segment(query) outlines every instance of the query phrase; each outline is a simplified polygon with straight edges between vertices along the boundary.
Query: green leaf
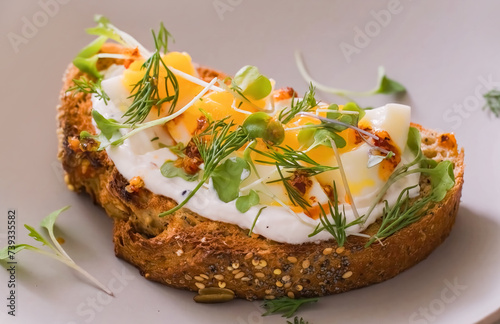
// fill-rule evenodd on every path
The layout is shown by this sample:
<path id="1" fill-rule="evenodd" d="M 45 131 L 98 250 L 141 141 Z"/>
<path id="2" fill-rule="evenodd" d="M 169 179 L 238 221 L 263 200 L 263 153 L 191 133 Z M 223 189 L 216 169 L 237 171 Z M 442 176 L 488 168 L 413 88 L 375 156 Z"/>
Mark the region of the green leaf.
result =
<path id="1" fill-rule="evenodd" d="M 417 157 L 421 156 L 421 139 L 420 132 L 417 128 L 413 127 L 410 127 L 409 130 L 408 134 L 407 145 L 410 149 L 413 154 Z"/>
<path id="2" fill-rule="evenodd" d="M 303 298 L 293 299 L 286 297 L 277 298 L 272 300 L 265 300 L 262 306 L 267 310 L 263 315 L 264 316 L 275 314 L 282 313 L 284 317 L 290 318 L 297 312 L 299 308 L 306 304 L 311 303 L 317 302 L 320 298 Z"/>
<path id="3" fill-rule="evenodd" d="M 54 239 L 54 233 L 53 235 L 54 226 L 55 222 L 60 214 L 70 208 L 70 206 L 66 206 L 62 208 L 51 213 L 42 220 L 40 225 L 47 230 L 53 241 Z"/>
<path id="4" fill-rule="evenodd" d="M 30 225 L 24 224 L 25 228 L 28 229 L 29 233 L 28 235 L 33 238 L 37 241 L 41 242 L 44 245 L 51 247 L 51 244 L 38 232 L 32 227 Z"/>
<path id="5" fill-rule="evenodd" d="M 279 121 L 275 120 L 270 116 L 264 112 L 255 112 L 248 116 L 243 123 L 243 127 L 247 133 L 250 139 L 254 139 L 261 138 L 265 141 L 277 145 L 281 144 L 283 141 L 285 136 L 285 132 L 283 126 Z"/>
<path id="6" fill-rule="evenodd" d="M 239 197 L 239 187 L 241 183 L 250 173 L 249 165 L 244 159 L 237 157 L 227 159 L 224 163 L 217 166 L 214 170 L 211 176 L 213 183 L 213 185 L 220 199 L 225 202 L 229 202 Z"/>
<path id="7" fill-rule="evenodd" d="M 175 165 L 175 161 L 167 161 L 160 167 L 161 174 L 165 177 L 169 178 L 180 177 L 187 181 L 194 181 L 198 179 L 198 175 L 192 175 L 188 174 L 181 168 L 176 167 Z"/>
<path id="8" fill-rule="evenodd" d="M 346 142 L 344 138 L 334 132 L 330 131 L 326 129 L 319 129 L 315 132 L 314 137 L 314 146 L 319 145 L 323 145 L 329 147 L 331 147 L 330 138 L 334 141 L 337 148 L 341 148 L 345 147 L 347 143 Z"/>
<path id="9" fill-rule="evenodd" d="M 297 136 L 297 139 L 301 146 L 306 147 L 310 147 L 314 142 L 314 136 L 316 132 L 316 129 L 311 127 L 312 128 L 304 128 L 300 130 Z M 306 126 L 315 125 L 312 123 L 306 123 L 305 127 Z"/>
<path id="10" fill-rule="evenodd" d="M 260 203 L 260 198 L 256 191 L 252 190 L 251 190 L 248 195 L 238 197 L 236 201 L 236 208 L 242 213 L 244 213 L 248 211 L 251 207 L 256 205 Z"/>
<path id="11" fill-rule="evenodd" d="M 89 58 L 80 57 L 76 57 L 73 61 L 73 63 L 81 72 L 86 73 L 97 78 L 102 78 L 102 74 L 98 71 L 97 66 L 98 56 L 94 56 Z"/>
<path id="12" fill-rule="evenodd" d="M 107 38 L 106 36 L 100 36 L 85 47 L 77 54 L 77 57 L 84 58 L 90 58 L 92 57 L 99 52 L 103 44 L 106 42 Z"/>
<path id="13" fill-rule="evenodd" d="M 113 119 L 107 119 L 103 116 L 96 110 L 94 110 L 96 109 L 92 110 L 92 116 L 98 127 L 103 135 L 104 135 L 106 139 L 110 140 L 115 136 L 120 136 L 119 129 L 122 128 L 127 128 L 130 126 L 122 124 Z"/>
<path id="14" fill-rule="evenodd" d="M 27 244 L 16 244 L 18 245 L 8 246 L 5 247 L 0 250 L 0 260 L 9 260 L 12 255 L 12 254 L 16 254 L 25 249 L 29 250 L 33 250 L 35 251 L 40 249 Z"/>
<path id="15" fill-rule="evenodd" d="M 241 68 L 236 74 L 233 81 L 241 90 L 244 96 L 254 98 L 252 99 L 258 100 L 262 99 L 266 97 L 270 94 L 272 90 L 272 86 L 270 80 L 259 72 L 258 67 L 248 65 Z"/>
<path id="16" fill-rule="evenodd" d="M 379 75 L 378 84 L 377 88 L 372 91 L 373 94 L 391 94 L 402 93 L 406 91 L 405 87 L 401 84 L 398 82 L 387 77 L 385 73 L 385 69 L 383 67 L 379 67 Z"/>
<path id="17" fill-rule="evenodd" d="M 447 191 L 453 187 L 455 183 L 455 179 L 453 171 L 453 164 L 449 161 L 440 161 L 436 167 L 427 171 L 428 172 L 422 171 L 429 175 L 431 180 L 433 200 L 437 202 L 441 201 L 446 195 Z"/>
<path id="18" fill-rule="evenodd" d="M 342 110 L 345 111 L 350 111 L 357 112 L 360 114 L 358 115 L 357 116 L 357 121 L 361 120 L 365 115 L 365 110 L 359 107 L 356 103 L 352 102 L 349 102 L 345 104 Z M 351 116 L 353 116 L 352 114 Z"/>
<path id="19" fill-rule="evenodd" d="M 123 45 L 128 45 L 117 32 L 117 28 L 110 23 L 109 19 L 104 16 L 100 15 L 95 15 L 94 20 L 97 24 L 97 26 L 92 28 L 87 28 L 86 31 L 88 34 L 95 35 L 112 39 L 118 42 Z"/>

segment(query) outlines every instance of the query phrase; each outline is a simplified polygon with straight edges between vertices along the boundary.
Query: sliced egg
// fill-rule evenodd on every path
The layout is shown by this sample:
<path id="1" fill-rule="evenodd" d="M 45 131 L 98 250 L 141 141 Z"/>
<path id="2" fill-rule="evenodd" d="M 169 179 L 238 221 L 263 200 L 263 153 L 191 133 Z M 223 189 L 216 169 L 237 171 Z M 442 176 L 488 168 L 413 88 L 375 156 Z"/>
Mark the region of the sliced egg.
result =
<path id="1" fill-rule="evenodd" d="M 357 207 L 369 205 L 380 187 L 384 185 L 386 179 L 381 179 L 378 165 L 371 168 L 367 167 L 371 147 L 367 143 L 362 143 L 351 150 L 340 155 L 350 190 Z M 389 104 L 385 106 L 367 111 L 360 123 L 368 125 L 373 129 L 381 129 L 385 130 L 399 147 L 400 151 L 403 151 L 406 144 L 408 131 L 410 124 L 410 107 L 404 105 L 394 104 Z M 343 203 L 349 203 L 339 170 L 333 170 L 321 174 L 317 176 L 318 181 L 324 185 L 331 185 L 334 181 L 336 184 L 339 201 Z M 326 165 L 339 166 L 332 152 L 323 156 L 323 159 L 317 162 Z"/>

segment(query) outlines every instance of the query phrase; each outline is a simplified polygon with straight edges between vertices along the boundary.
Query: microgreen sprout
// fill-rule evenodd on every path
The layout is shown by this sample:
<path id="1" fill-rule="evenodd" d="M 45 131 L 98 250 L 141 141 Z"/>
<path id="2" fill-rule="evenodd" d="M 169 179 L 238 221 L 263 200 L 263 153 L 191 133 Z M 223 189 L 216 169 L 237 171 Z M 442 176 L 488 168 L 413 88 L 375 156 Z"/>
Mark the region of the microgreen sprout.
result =
<path id="1" fill-rule="evenodd" d="M 104 285 L 82 268 L 75 263 L 63 249 L 55 237 L 54 232 L 54 226 L 57 219 L 61 213 L 69 208 L 69 205 L 53 212 L 43 219 L 40 226 L 46 229 L 52 242 L 52 244 L 31 226 L 25 224 L 25 228 L 29 231 L 29 236 L 33 238 L 37 241 L 50 248 L 53 251 L 49 252 L 45 250 L 28 244 L 17 244 L 14 246 L 8 246 L 0 250 L 0 260 L 12 260 L 16 254 L 23 250 L 30 250 L 52 258 L 61 262 L 79 272 L 94 284 L 109 295 L 113 296 L 113 293 Z"/>

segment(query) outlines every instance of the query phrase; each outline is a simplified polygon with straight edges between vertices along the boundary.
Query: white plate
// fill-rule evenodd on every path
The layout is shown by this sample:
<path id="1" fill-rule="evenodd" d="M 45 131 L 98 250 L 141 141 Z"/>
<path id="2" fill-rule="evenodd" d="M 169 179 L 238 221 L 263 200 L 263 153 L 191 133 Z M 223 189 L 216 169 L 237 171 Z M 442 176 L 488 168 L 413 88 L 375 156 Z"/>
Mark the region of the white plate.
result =
<path id="1" fill-rule="evenodd" d="M 48 213 L 65 205 L 73 205 L 57 222 L 58 235 L 66 239 L 64 246 L 75 261 L 105 283 L 114 283 L 115 298 L 109 298 L 62 264 L 29 252 L 19 253 L 16 276 L 16 318 L 7 315 L 8 273 L 0 270 L 0 319 L 22 323 L 245 323 L 286 323 L 280 316 L 261 317 L 260 303 L 242 301 L 214 306 L 194 304 L 192 293 L 176 290 L 143 279 L 136 269 L 115 257 L 111 240 L 111 221 L 87 196 L 74 194 L 65 188 L 56 156 L 55 111 L 63 71 L 78 51 L 93 38 L 84 34 L 84 28 L 92 26 L 93 13 L 102 13 L 151 48 L 150 30 L 163 21 L 176 38 L 173 49 L 188 51 L 196 61 L 230 73 L 247 64 L 257 65 L 262 72 L 278 81 L 278 86 L 293 86 L 302 93 L 307 87 L 294 64 L 293 50 L 301 50 L 311 74 L 324 83 L 334 86 L 363 90 L 373 86 L 378 65 L 384 65 L 389 76 L 403 83 L 409 94 L 400 98 L 381 96 L 359 100 L 363 104 L 379 105 L 393 100 L 413 106 L 413 120 L 429 127 L 455 132 L 460 146 L 466 148 L 466 171 L 462 202 L 456 224 L 449 238 L 429 258 L 392 280 L 367 288 L 323 299 L 298 313 L 311 323 L 455 323 L 492 322 L 500 316 L 490 315 L 500 307 L 499 213 L 498 208 L 500 169 L 499 120 L 480 109 L 484 102 L 481 95 L 492 87 L 500 87 L 499 1 L 448 1 L 432 2 L 410 1 L 296 1 L 255 1 L 229 0 L 168 2 L 146 1 L 93 1 L 43 0 L 29 3 L 6 1 L 1 3 L 0 44 L 2 51 L 0 63 L 1 114 L 0 141 L 0 246 L 6 245 L 7 208 L 17 209 L 17 242 L 35 243 L 22 226 L 26 223 L 35 226 Z M 321 100 L 332 102 L 341 99 L 320 93 Z M 346 55 L 341 49 L 353 51 Z"/>

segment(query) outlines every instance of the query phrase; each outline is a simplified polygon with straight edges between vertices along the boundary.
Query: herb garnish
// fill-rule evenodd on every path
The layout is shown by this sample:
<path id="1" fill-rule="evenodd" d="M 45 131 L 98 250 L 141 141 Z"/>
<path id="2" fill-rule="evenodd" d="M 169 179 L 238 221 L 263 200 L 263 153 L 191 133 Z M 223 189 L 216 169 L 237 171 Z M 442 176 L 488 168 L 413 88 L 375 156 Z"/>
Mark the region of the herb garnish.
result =
<path id="1" fill-rule="evenodd" d="M 337 167 L 322 165 L 315 161 L 304 152 L 295 150 L 289 146 L 277 146 L 273 148 L 268 146 L 268 151 L 263 151 L 250 147 L 254 151 L 259 154 L 272 160 L 273 161 L 255 159 L 255 162 L 279 166 L 279 168 L 289 169 L 289 173 L 291 169 L 304 172 L 309 176 L 314 176 L 329 171 L 339 169 Z"/>
<path id="2" fill-rule="evenodd" d="M 244 213 L 248 211 L 251 207 L 256 205 L 260 203 L 260 198 L 258 194 L 255 190 L 250 190 L 249 194 L 247 195 L 239 196 L 236 200 L 235 204 L 237 209 L 242 213 Z"/>
<path id="3" fill-rule="evenodd" d="M 267 183 L 282 182 L 287 192 L 289 198 L 293 205 L 298 206 L 305 210 L 306 210 L 312 206 L 310 204 L 296 188 L 289 183 L 291 176 L 285 177 L 281 169 L 285 169 L 289 174 L 298 171 L 303 173 L 308 177 L 314 176 L 325 172 L 338 169 L 338 167 L 327 166 L 319 164 L 311 158 L 304 152 L 295 150 L 288 146 L 284 147 L 278 145 L 275 149 L 268 146 L 268 151 L 261 151 L 251 147 L 249 148 L 261 155 L 270 159 L 272 161 L 266 160 L 260 160 L 256 159 L 255 162 L 272 165 L 276 166 L 280 179 L 271 181 Z"/>
<path id="4" fill-rule="evenodd" d="M 47 256 L 57 260 L 74 269 L 79 272 L 94 284 L 109 295 L 113 296 L 113 294 L 106 286 L 101 283 L 86 271 L 76 264 L 63 249 L 57 240 L 54 235 L 54 224 L 60 214 L 61 213 L 70 207 L 66 206 L 50 214 L 41 221 L 41 227 L 46 229 L 53 244 L 52 244 L 31 226 L 24 224 L 25 228 L 29 231 L 29 236 L 49 247 L 53 252 L 49 252 L 34 246 L 26 244 L 17 244 L 14 246 L 8 246 L 0 250 L 0 260 L 6 260 L 13 259 L 13 256 L 23 250 L 30 250 Z"/>
<path id="5" fill-rule="evenodd" d="M 316 302 L 320 299 L 316 298 L 303 298 L 293 299 L 286 297 L 277 298 L 272 300 L 265 300 L 262 305 L 267 311 L 262 315 L 265 316 L 273 314 L 282 313 L 284 317 L 290 318 L 297 312 L 299 308 L 306 304 Z"/>
<path id="6" fill-rule="evenodd" d="M 96 83 L 95 81 L 89 80 L 84 76 L 79 79 L 72 79 L 75 84 L 74 86 L 67 89 L 66 91 L 69 92 L 74 91 L 73 96 L 79 93 L 95 94 L 98 99 L 102 99 L 105 105 L 107 105 L 107 103 L 110 99 L 106 92 L 102 88 L 101 83 L 101 79 L 97 79 Z"/>
<path id="7" fill-rule="evenodd" d="M 248 140 L 248 135 L 244 129 L 240 126 L 234 131 L 229 130 L 235 125 L 231 120 L 228 124 L 225 119 L 213 122 L 206 130 L 192 138 L 196 145 L 204 163 L 203 173 L 198 184 L 188 195 L 185 199 L 176 206 L 169 210 L 158 214 L 161 217 L 168 215 L 182 208 L 195 194 L 210 177 L 218 165 L 227 157 L 232 153 L 242 147 Z"/>
<path id="8" fill-rule="evenodd" d="M 313 84 L 318 90 L 337 95 L 345 97 L 356 96 L 369 96 L 379 94 L 391 94 L 404 93 L 406 90 L 404 86 L 398 82 L 387 77 L 385 70 L 381 65 L 378 69 L 378 73 L 377 84 L 373 89 L 366 91 L 353 91 L 342 89 L 329 87 L 319 83 L 312 78 L 307 71 L 304 65 L 300 52 L 296 51 L 295 54 L 296 63 L 298 67 L 299 71 L 304 79 L 309 83 Z"/>
<path id="9" fill-rule="evenodd" d="M 311 82 L 308 90 L 305 94 L 302 100 L 295 99 L 295 92 L 292 98 L 292 100 L 290 108 L 286 108 L 280 111 L 278 118 L 281 122 L 281 123 L 286 124 L 290 122 L 298 113 L 303 112 L 307 112 L 314 108 L 317 104 L 315 97 L 315 88 Z"/>
<path id="10" fill-rule="evenodd" d="M 483 107 L 484 110 L 489 109 L 489 111 L 493 113 L 496 117 L 500 117 L 500 91 L 496 89 L 493 89 L 483 95 L 486 101 L 486 103 Z"/>
<path id="11" fill-rule="evenodd" d="M 153 107 L 157 108 L 159 117 L 161 111 L 160 106 L 164 103 L 170 103 L 168 114 L 173 114 L 179 95 L 179 88 L 177 78 L 164 62 L 161 56 L 161 48 L 167 50 L 168 36 L 170 35 L 161 22 L 159 34 L 162 37 L 157 37 L 154 31 L 152 32 L 156 50 L 145 62 L 140 69 L 146 71 L 142 79 L 134 85 L 129 98 L 133 98 L 133 102 L 123 116 L 129 118 L 124 122 L 132 124 L 142 123 L 149 114 Z M 167 75 L 164 79 L 165 85 L 166 97 L 160 99 L 159 88 L 160 68 L 163 67 L 166 71 Z M 168 85 L 170 83 L 173 88 L 174 94 L 170 93 Z"/>
<path id="12" fill-rule="evenodd" d="M 379 240 L 392 235 L 403 228 L 419 220 L 425 213 L 422 209 L 433 199 L 432 195 L 419 199 L 410 205 L 409 191 L 417 186 L 417 185 L 403 189 L 393 207 L 389 207 L 387 200 L 384 201 L 385 205 L 382 218 L 382 223 L 376 234 L 366 243 L 365 247 L 369 247 L 375 240 Z"/>
<path id="13" fill-rule="evenodd" d="M 427 175 L 430 177 L 432 189 L 432 201 L 437 202 L 441 201 L 446 195 L 447 191 L 453 187 L 455 180 L 453 170 L 453 165 L 450 161 L 444 160 L 438 163 L 434 162 L 423 163 L 427 161 L 421 150 L 421 139 L 419 130 L 414 127 L 410 127 L 408 135 L 407 145 L 415 156 L 414 160 L 401 166 L 393 172 L 385 184 L 380 190 L 364 217 L 365 222 L 375 207 L 385 194 L 390 186 L 405 176 L 416 173 L 422 173 Z M 426 164 L 418 167 L 417 164 Z"/>
<path id="14" fill-rule="evenodd" d="M 352 226 L 362 223 L 362 218 L 358 218 L 348 224 L 346 222 L 345 209 L 343 208 L 342 212 L 339 211 L 338 196 L 335 181 L 333 184 L 334 191 L 333 194 L 334 198 L 334 202 L 328 201 L 329 214 L 326 212 L 321 204 L 318 204 L 321 212 L 319 217 L 320 223 L 315 229 L 308 237 L 314 236 L 324 230 L 328 231 L 335 239 L 339 247 L 342 247 L 344 244 L 347 236 L 346 229 Z M 329 221 L 329 216 L 333 219 L 333 223 Z"/>
<path id="15" fill-rule="evenodd" d="M 264 209 L 268 207 L 266 206 L 260 208 L 255 218 L 249 231 L 248 236 L 251 237 L 253 233 L 253 230 L 257 222 L 257 221 L 261 214 Z"/>

